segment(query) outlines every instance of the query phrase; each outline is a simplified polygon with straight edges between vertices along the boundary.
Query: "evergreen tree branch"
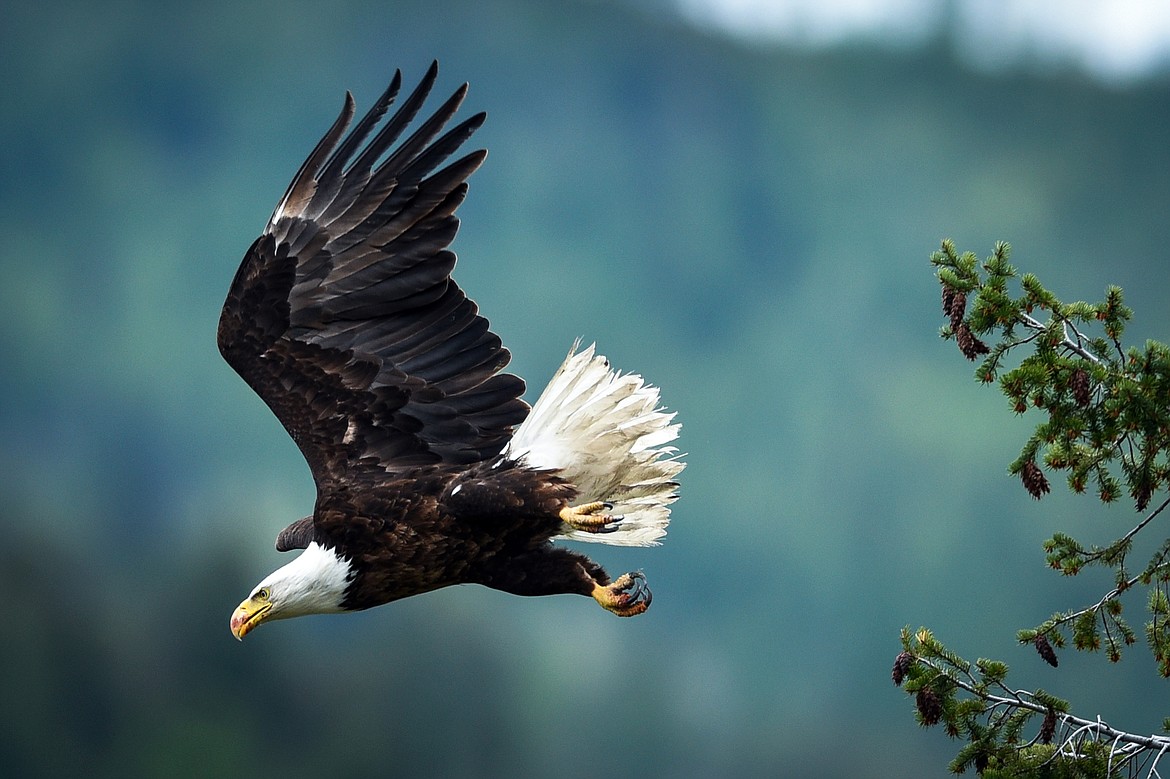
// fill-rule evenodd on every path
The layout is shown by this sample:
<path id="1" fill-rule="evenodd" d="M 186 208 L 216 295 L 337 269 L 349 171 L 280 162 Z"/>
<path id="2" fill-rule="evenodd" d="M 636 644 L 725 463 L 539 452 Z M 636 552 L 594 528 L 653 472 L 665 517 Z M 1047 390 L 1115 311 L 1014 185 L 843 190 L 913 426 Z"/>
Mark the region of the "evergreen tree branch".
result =
<path id="1" fill-rule="evenodd" d="M 997 776 L 1034 776 L 1045 768 L 1055 769 L 1058 765 L 1072 772 L 1072 776 L 1119 776 L 1124 769 L 1131 776 L 1147 771 L 1157 776 L 1157 764 L 1170 748 L 1170 736 L 1130 732 L 1113 727 L 1100 718 L 1090 719 L 1071 714 L 1067 702 L 1041 690 L 1032 691 L 1012 688 L 1003 683 L 1008 667 L 995 661 L 979 660 L 973 665 L 947 650 L 929 630 L 922 628 L 912 634 L 908 628 L 902 631 L 903 651 L 894 662 L 894 682 L 915 696 L 918 720 L 926 727 L 941 723 L 950 736 L 970 740 L 950 767 L 957 774 L 972 765 L 981 773 Z M 1042 720 L 1035 735 L 1025 742 L 1020 735 L 1024 726 L 1036 716 Z M 966 692 L 969 697 L 960 698 L 958 691 Z"/>
<path id="2" fill-rule="evenodd" d="M 1100 719 L 1090 720 L 1067 713 L 1058 712 L 1056 716 L 1061 725 L 1075 729 L 1074 735 L 1083 731 L 1089 731 L 1099 737 L 1106 738 L 1113 742 L 1131 745 L 1146 749 L 1154 749 L 1163 752 L 1170 748 L 1170 736 L 1135 734 L 1113 728 Z M 956 686 L 974 696 L 988 705 L 988 712 L 1002 707 L 1007 710 L 1025 709 L 1037 714 L 1046 714 L 1051 706 L 1036 701 L 1036 694 L 1027 690 L 1015 690 L 999 684 L 1005 694 L 999 695 L 986 691 L 973 681 L 965 681 L 961 678 L 951 678 Z M 940 672 L 944 669 L 935 661 L 920 659 L 922 663 Z"/>
<path id="3" fill-rule="evenodd" d="M 1094 631 L 1089 628 L 1098 624 L 1105 630 L 1109 659 L 1115 662 L 1120 660 L 1120 644 L 1130 645 L 1136 640 L 1132 631 L 1120 617 L 1121 606 L 1117 599 L 1137 584 L 1149 584 L 1157 577 L 1166 572 L 1169 549 L 1158 552 L 1141 572 L 1131 576 L 1126 575 L 1124 564 L 1125 555 L 1133 538 L 1170 505 L 1170 498 L 1167 498 L 1121 538 L 1106 547 L 1088 551 L 1080 549 L 1071 539 L 1059 534 L 1045 546 L 1050 552 L 1049 559 L 1051 567 L 1064 568 L 1070 556 L 1086 565 L 1099 564 L 1116 565 L 1118 573 L 1118 584 L 1094 604 L 1083 609 L 1059 613 L 1033 629 L 1019 631 L 1018 638 L 1021 643 L 1033 643 L 1041 636 L 1054 639 L 1063 646 L 1063 636 L 1059 633 L 1069 625 L 1083 621 L 1077 648 L 1096 648 L 1100 641 L 1093 639 Z M 1064 538 L 1071 542 L 1064 551 L 1053 554 L 1054 549 L 1064 543 Z M 1055 660 L 1049 660 L 1050 664 L 1055 665 Z"/>
<path id="4" fill-rule="evenodd" d="M 1037 409 L 1043 416 L 1008 469 L 1035 499 L 1051 491 L 1046 471 L 1066 473 L 1069 489 L 1079 494 L 1092 487 L 1103 503 L 1113 502 L 1127 491 L 1142 519 L 1106 546 L 1087 546 L 1058 531 L 1044 545 L 1048 565 L 1069 577 L 1092 565 L 1113 571 L 1114 586 L 1089 607 L 1057 613 L 1039 626 L 1016 633 L 1021 643 L 1031 643 L 1047 664 L 1058 665 L 1057 652 L 1070 637 L 1076 649 L 1094 651 L 1104 647 L 1109 661 L 1120 661 L 1123 647 L 1136 643 L 1136 634 L 1122 616 L 1124 595 L 1143 586 L 1147 591 L 1145 635 L 1162 676 L 1170 678 L 1170 538 L 1166 538 L 1139 572 L 1126 565 L 1136 542 L 1170 504 L 1169 496 L 1149 511 L 1153 496 L 1170 486 L 1170 346 L 1148 340 L 1142 348 L 1123 346 L 1122 336 L 1131 314 L 1118 287 L 1108 287 L 1101 302 L 1063 302 L 1030 274 L 1020 275 L 1010 263 L 1011 247 L 1002 241 L 982 263 L 971 252 L 959 253 L 948 239 L 931 258 L 942 289 L 943 337 L 954 340 L 967 360 L 980 360 L 974 376 L 982 383 L 997 382 L 1018 415 Z M 1148 768 L 1151 776 L 1170 747 L 1170 736 L 1137 734 L 1071 714 L 1068 703 L 1040 690 L 1015 689 L 1006 684 L 1007 665 L 983 658 L 972 664 L 946 648 L 924 628 L 913 634 L 907 629 L 891 676 L 914 699 L 917 719 L 924 727 L 942 723 L 950 736 L 967 741 L 949 767 L 958 774 L 970 766 L 990 776 L 1119 776 Z M 1040 718 L 1040 726 L 1030 740 L 1021 735 L 1031 719 Z M 1019 357 L 1014 367 L 1007 366 L 1009 357 Z M 1162 727 L 1170 732 L 1170 717 Z"/>

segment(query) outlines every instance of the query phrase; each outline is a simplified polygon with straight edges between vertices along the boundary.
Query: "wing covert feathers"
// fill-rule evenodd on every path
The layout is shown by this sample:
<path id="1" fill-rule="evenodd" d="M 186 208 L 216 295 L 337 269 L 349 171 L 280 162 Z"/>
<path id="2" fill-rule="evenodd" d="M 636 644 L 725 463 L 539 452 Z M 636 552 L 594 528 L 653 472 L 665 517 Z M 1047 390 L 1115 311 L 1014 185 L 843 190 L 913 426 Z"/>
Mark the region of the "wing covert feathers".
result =
<path id="1" fill-rule="evenodd" d="M 613 514 L 625 515 L 616 532 L 604 534 L 570 531 L 561 538 L 630 546 L 652 546 L 665 534 L 670 516 L 669 504 L 677 498 L 677 475 L 685 468 L 680 455 L 670 443 L 677 437 L 681 425 L 673 422 L 675 415 L 660 408 L 659 391 L 635 374 L 621 374 L 611 369 L 606 358 L 595 354 L 592 345 L 578 353 L 576 342 L 504 452 L 534 468 L 555 468 L 578 489 L 581 501 L 602 500 L 614 504 Z"/>
<path id="2" fill-rule="evenodd" d="M 520 378 L 500 372 L 511 357 L 473 303 L 450 278 L 456 257 L 448 248 L 459 226 L 455 212 L 467 193 L 466 179 L 478 168 L 487 153 L 479 149 L 447 163 L 485 119 L 478 113 L 443 132 L 467 93 L 465 84 L 414 130 L 409 131 L 436 79 L 437 62 L 389 119 L 385 119 L 401 88 L 401 73 L 346 136 L 356 110 L 348 92 L 341 113 L 299 169 L 263 232 L 244 257 L 227 297 L 219 324 L 219 347 L 229 363 L 269 405 L 301 449 L 318 481 L 338 477 L 358 462 L 390 471 L 431 462 L 472 463 L 497 455 L 528 411 Z"/>

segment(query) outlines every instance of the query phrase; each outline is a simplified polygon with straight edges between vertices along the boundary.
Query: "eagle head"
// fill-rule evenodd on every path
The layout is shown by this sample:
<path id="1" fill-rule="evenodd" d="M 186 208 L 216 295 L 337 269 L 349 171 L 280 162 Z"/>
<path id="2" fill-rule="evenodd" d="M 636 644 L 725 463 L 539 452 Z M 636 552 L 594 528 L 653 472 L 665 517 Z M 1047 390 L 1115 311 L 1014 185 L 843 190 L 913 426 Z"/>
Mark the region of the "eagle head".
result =
<path id="1" fill-rule="evenodd" d="M 240 640 L 263 622 L 320 613 L 337 613 L 345 610 L 342 606 L 352 573 L 351 563 L 334 549 L 325 547 L 313 542 L 295 559 L 262 580 L 232 614 L 230 625 L 233 635 Z"/>

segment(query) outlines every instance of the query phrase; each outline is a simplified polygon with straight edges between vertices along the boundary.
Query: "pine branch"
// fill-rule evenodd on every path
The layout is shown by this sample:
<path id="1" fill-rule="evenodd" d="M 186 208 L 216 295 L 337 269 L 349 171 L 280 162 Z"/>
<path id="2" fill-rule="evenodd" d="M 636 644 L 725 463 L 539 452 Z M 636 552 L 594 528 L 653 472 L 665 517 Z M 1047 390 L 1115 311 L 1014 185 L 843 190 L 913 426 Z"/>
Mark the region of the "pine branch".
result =
<path id="1" fill-rule="evenodd" d="M 1063 630 L 1074 624 L 1074 637 L 1077 647 L 1094 649 L 1099 646 L 1098 623 L 1105 632 L 1110 661 L 1120 661 L 1121 644 L 1132 645 L 1136 640 L 1133 632 L 1120 617 L 1122 608 L 1117 599 L 1138 584 L 1148 584 L 1167 569 L 1166 558 L 1170 550 L 1155 555 L 1141 572 L 1131 576 L 1126 575 L 1124 561 L 1132 539 L 1170 505 L 1169 497 L 1121 538 L 1104 548 L 1083 551 L 1070 537 L 1059 534 L 1046 544 L 1050 566 L 1074 573 L 1084 566 L 1098 564 L 1116 567 L 1118 572 L 1118 584 L 1094 604 L 1083 609 L 1059 613 L 1035 628 L 1019 631 L 1018 640 L 1022 643 L 1034 643 L 1040 638 L 1054 638 L 1061 647 L 1064 642 Z"/>
<path id="2" fill-rule="evenodd" d="M 1158 750 L 1159 754 L 1170 749 L 1170 736 L 1136 734 L 1113 728 L 1100 719 L 1090 720 L 1067 713 L 1057 712 L 1057 719 L 1063 726 L 1073 728 L 1076 732 L 1087 731 L 1116 743 L 1131 745 L 1145 749 Z M 1015 690 L 999 684 L 1005 694 L 999 695 L 988 692 L 972 681 L 965 681 L 961 678 L 950 677 L 957 687 L 971 694 L 988 705 L 988 712 L 1000 707 L 1008 710 L 1023 709 L 1039 714 L 1046 714 L 1051 707 L 1036 700 L 1036 693 L 1026 690 Z M 938 662 L 926 659 L 918 660 L 942 674 L 943 668 Z"/>
<path id="3" fill-rule="evenodd" d="M 1019 275 L 1010 262 L 1010 245 L 998 242 L 992 255 L 980 264 L 972 253 L 959 254 L 949 240 L 931 257 L 943 292 L 944 338 L 954 339 L 968 360 L 983 356 L 975 377 L 985 383 L 997 380 L 1018 414 L 1033 408 L 1047 414 L 1008 471 L 1020 477 L 1030 494 L 1039 499 L 1051 490 L 1042 465 L 1066 473 L 1071 490 L 1082 493 L 1092 483 L 1102 501 L 1109 502 L 1119 498 L 1123 482 L 1139 511 L 1144 511 L 1153 495 L 1170 482 L 1170 415 L 1164 399 L 1170 392 L 1170 347 L 1150 340 L 1143 350 L 1125 350 L 1119 340 L 1132 313 L 1124 304 L 1121 289 L 1108 287 L 1103 301 L 1063 303 L 1032 274 Z M 1014 353 L 1027 353 L 1013 369 L 1004 370 L 1005 358 Z M 1013 298 L 1008 288 L 1018 282 L 1022 294 Z M 1034 315 L 1037 310 L 1050 312 L 1047 322 Z M 982 338 L 994 334 L 998 341 L 990 346 Z M 1103 337 L 1093 337 L 1089 330 L 1100 327 Z"/>
<path id="4" fill-rule="evenodd" d="M 1080 765 L 1086 776 L 1114 776 L 1119 771 L 1156 773 L 1158 763 L 1170 748 L 1170 736 L 1140 734 L 1114 728 L 1100 718 L 1088 719 L 1069 713 L 1067 702 L 1041 690 L 1015 689 L 1006 685 L 1007 665 L 982 659 L 973 665 L 948 650 L 924 627 L 911 634 L 908 628 L 902 631 L 903 651 L 895 661 L 894 681 L 915 697 L 919 722 L 925 726 L 942 724 L 950 736 L 971 740 L 950 767 L 958 774 L 971 764 L 981 772 L 993 765 L 1003 776 L 1028 776 L 1059 763 Z M 1020 733 L 1027 722 L 1038 715 L 1042 721 L 1035 735 L 1025 742 Z M 923 701 L 932 701 L 930 711 L 923 713 Z M 967 692 L 968 698 L 959 698 L 958 691 Z"/>
<path id="5" fill-rule="evenodd" d="M 981 359 L 974 376 L 983 384 L 996 381 L 1018 415 L 1035 410 L 1043 416 L 1008 469 L 1037 500 L 1052 490 L 1045 471 L 1066 472 L 1069 489 L 1078 494 L 1092 486 L 1102 503 L 1114 502 L 1125 489 L 1144 518 L 1106 546 L 1087 546 L 1057 531 L 1044 545 L 1048 565 L 1069 577 L 1093 565 L 1112 570 L 1115 586 L 1089 607 L 1057 613 L 1037 627 L 1017 632 L 1018 641 L 1032 644 L 1047 664 L 1058 666 L 1057 650 L 1070 638 L 1077 649 L 1095 651 L 1104 645 L 1109 661 L 1120 661 L 1123 647 L 1136 643 L 1136 635 L 1122 616 L 1124 594 L 1144 586 L 1147 592 L 1145 635 L 1161 675 L 1170 678 L 1170 538 L 1165 539 L 1141 571 L 1134 573 L 1126 566 L 1136 540 L 1170 504 L 1170 496 L 1148 511 L 1153 496 L 1170 484 L 1170 346 L 1148 340 L 1142 349 L 1123 347 L 1122 336 L 1131 314 L 1118 287 L 1108 287 L 1100 303 L 1062 302 L 1032 274 L 1019 275 L 1010 263 L 1011 247 L 1002 241 L 982 263 L 970 252 L 959 254 L 949 239 L 931 257 L 942 289 L 943 337 L 954 340 L 967 360 Z M 996 767 L 996 776 L 1117 776 L 1148 768 L 1151 776 L 1170 745 L 1170 736 L 1144 736 L 1071 714 L 1068 703 L 1040 690 L 1017 690 L 1004 683 L 1008 670 L 1003 662 L 981 659 L 972 664 L 947 649 L 924 628 L 913 634 L 907 629 L 891 677 L 915 699 L 916 717 L 923 726 L 942 724 L 949 735 L 967 741 L 950 765 L 952 772 Z M 1042 719 L 1031 740 L 1021 735 L 1030 720 Z"/>

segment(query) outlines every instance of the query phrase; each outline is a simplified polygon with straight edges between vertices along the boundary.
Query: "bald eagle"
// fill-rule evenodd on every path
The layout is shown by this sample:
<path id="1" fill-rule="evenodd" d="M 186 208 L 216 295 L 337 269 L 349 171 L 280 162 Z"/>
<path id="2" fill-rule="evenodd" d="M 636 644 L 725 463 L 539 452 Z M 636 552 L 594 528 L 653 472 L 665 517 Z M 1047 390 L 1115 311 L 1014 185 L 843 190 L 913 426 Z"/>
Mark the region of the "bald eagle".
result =
<path id="1" fill-rule="evenodd" d="M 449 247 L 459 225 L 455 212 L 467 193 L 467 178 L 484 162 L 484 149 L 447 161 L 485 120 L 481 112 L 442 132 L 465 98 L 466 83 L 405 138 L 437 78 L 435 63 L 388 120 L 386 115 L 400 92 L 401 73 L 347 135 L 356 107 L 348 91 L 340 115 L 299 169 L 259 238 L 248 249 L 230 287 L 218 327 L 218 347 L 228 363 L 267 404 L 298 446 L 310 467 L 317 491 L 313 514 L 290 524 L 275 540 L 278 551 L 303 550 L 295 559 L 264 578 L 232 614 L 229 627 L 239 640 L 263 622 L 303 615 L 361 610 L 454 584 L 474 583 L 517 595 L 585 594 L 616 616 L 634 616 L 649 608 L 652 593 L 640 571 L 611 578 L 597 563 L 552 542 L 569 539 L 638 546 L 654 545 L 665 532 L 683 464 L 671 445 L 680 427 L 660 405 L 658 390 L 633 374 L 618 374 L 591 348 L 573 348 L 533 407 L 522 400 L 524 382 L 502 371 L 511 355 L 451 276 L 456 259 Z"/>

